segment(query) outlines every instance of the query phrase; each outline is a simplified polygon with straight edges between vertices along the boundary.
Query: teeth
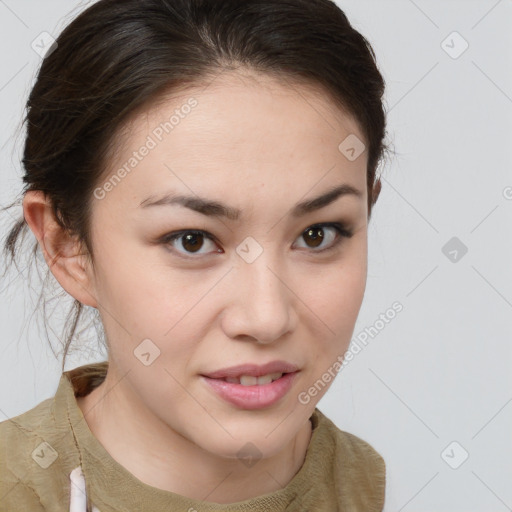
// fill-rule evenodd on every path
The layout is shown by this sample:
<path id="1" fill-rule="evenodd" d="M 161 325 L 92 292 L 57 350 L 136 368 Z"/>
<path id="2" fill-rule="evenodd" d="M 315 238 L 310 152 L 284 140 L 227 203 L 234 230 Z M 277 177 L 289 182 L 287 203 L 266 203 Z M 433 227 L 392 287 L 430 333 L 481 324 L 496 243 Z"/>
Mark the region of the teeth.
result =
<path id="1" fill-rule="evenodd" d="M 252 386 L 257 384 L 259 379 L 258 377 L 250 376 L 241 376 L 240 379 L 240 384 L 244 386 Z"/>
<path id="2" fill-rule="evenodd" d="M 282 377 L 283 373 L 279 372 L 273 373 L 258 377 L 243 375 L 238 378 L 225 378 L 226 382 L 234 383 L 238 383 L 244 386 L 264 385 L 269 383 Z"/>
<path id="3" fill-rule="evenodd" d="M 270 384 L 272 381 L 272 377 L 270 374 L 268 375 L 261 376 L 257 378 L 257 384 L 259 385 Z"/>

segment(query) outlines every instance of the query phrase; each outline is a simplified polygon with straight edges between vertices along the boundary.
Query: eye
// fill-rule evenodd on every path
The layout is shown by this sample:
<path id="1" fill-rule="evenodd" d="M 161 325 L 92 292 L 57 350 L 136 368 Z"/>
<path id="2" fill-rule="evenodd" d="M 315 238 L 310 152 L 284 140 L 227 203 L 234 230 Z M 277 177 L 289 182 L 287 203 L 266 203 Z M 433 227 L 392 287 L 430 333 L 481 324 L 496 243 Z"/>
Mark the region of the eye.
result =
<path id="1" fill-rule="evenodd" d="M 162 239 L 163 243 L 171 245 L 174 249 L 183 254 L 198 254 L 203 255 L 209 252 L 222 252 L 222 250 L 218 250 L 201 252 L 201 249 L 206 245 L 208 248 L 208 244 L 215 246 L 214 237 L 204 231 L 196 230 L 190 230 L 188 231 L 183 231 L 169 234 Z"/>
<path id="2" fill-rule="evenodd" d="M 196 255 L 203 256 L 213 253 L 221 253 L 224 251 L 218 247 L 213 236 L 207 232 L 202 230 L 184 230 L 166 235 L 160 239 L 161 243 L 171 246 L 173 251 L 186 258 L 190 255 Z M 342 224 L 338 223 L 324 223 L 310 226 L 299 236 L 298 240 L 303 239 L 307 245 L 298 247 L 309 249 L 316 253 L 333 250 L 340 245 L 343 239 L 352 237 L 353 233 Z M 210 244 L 210 250 L 207 249 Z"/>
<path id="3" fill-rule="evenodd" d="M 354 234 L 340 223 L 325 223 L 323 224 L 317 224 L 309 227 L 302 233 L 298 239 L 303 239 L 306 243 L 305 248 L 309 249 L 313 248 L 313 252 L 322 252 L 334 249 L 341 243 L 343 238 L 349 238 Z M 321 246 L 324 245 L 320 250 L 316 250 L 317 247 Z"/>

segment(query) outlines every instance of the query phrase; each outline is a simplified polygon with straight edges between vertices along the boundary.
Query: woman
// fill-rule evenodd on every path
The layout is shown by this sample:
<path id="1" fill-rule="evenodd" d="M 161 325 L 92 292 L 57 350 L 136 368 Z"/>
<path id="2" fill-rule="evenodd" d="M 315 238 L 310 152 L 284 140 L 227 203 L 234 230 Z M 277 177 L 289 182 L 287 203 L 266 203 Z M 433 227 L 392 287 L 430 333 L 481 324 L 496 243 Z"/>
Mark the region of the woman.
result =
<path id="1" fill-rule="evenodd" d="M 343 362 L 363 298 L 367 271 L 367 227 L 381 184 L 375 172 L 385 150 L 384 83 L 368 41 L 352 27 L 338 6 L 327 0 L 100 0 L 81 14 L 63 32 L 45 58 L 27 104 L 27 135 L 24 153 L 23 218 L 12 229 L 5 247 L 15 259 L 20 232 L 31 229 L 54 278 L 75 301 L 76 310 L 65 345 L 63 363 L 84 305 L 99 311 L 108 348 L 108 361 L 63 372 L 56 395 L 23 414 L 1 423 L 0 510 L 139 510 L 381 511 L 384 503 L 385 467 L 382 457 L 364 439 L 340 430 L 316 408 Z"/>

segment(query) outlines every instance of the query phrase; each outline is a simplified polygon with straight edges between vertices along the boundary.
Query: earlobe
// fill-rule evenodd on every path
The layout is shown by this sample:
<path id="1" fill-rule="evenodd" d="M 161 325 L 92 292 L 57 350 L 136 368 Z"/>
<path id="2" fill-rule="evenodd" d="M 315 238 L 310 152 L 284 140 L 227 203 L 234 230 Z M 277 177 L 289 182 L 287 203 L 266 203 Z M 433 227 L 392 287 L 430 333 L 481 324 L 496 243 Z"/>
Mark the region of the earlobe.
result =
<path id="1" fill-rule="evenodd" d="M 89 259 L 83 250 L 82 244 L 76 235 L 72 235 L 59 224 L 56 219 L 49 201 L 42 191 L 27 191 L 23 201 L 23 210 L 25 220 L 38 241 L 46 262 L 54 276 L 65 291 L 85 305 L 97 307 L 97 302 L 95 298 L 94 282 L 92 270 Z"/>

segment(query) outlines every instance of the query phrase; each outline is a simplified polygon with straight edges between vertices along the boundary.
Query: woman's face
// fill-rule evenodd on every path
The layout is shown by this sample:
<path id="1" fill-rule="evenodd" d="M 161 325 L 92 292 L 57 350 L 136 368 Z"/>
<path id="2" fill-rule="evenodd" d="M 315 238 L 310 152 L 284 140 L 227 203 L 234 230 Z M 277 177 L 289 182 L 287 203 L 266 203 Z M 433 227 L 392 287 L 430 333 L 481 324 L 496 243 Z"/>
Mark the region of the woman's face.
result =
<path id="1" fill-rule="evenodd" d="M 264 457 L 275 455 L 303 427 L 332 381 L 332 369 L 348 347 L 365 290 L 367 267 L 367 228 L 366 151 L 359 155 L 362 136 L 355 122 L 333 106 L 328 99 L 302 86 L 286 85 L 259 74 L 256 80 L 227 72 L 205 89 L 195 88 L 158 104 L 134 120 L 107 174 L 94 193 L 91 218 L 94 271 L 90 289 L 103 320 L 110 351 L 110 370 L 118 379 L 118 386 L 140 412 L 137 422 L 164 425 L 205 450 L 224 457 L 234 457 L 250 441 Z M 256 366 L 220 373 L 233 382 L 205 377 L 239 364 Z M 285 367 L 257 368 L 276 361 L 289 364 Z M 256 382 L 255 373 L 274 374 Z M 307 391 L 317 382 L 317 394 Z"/>

